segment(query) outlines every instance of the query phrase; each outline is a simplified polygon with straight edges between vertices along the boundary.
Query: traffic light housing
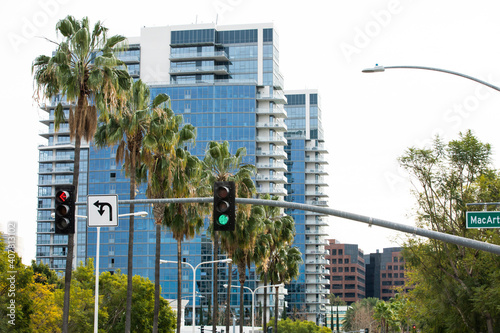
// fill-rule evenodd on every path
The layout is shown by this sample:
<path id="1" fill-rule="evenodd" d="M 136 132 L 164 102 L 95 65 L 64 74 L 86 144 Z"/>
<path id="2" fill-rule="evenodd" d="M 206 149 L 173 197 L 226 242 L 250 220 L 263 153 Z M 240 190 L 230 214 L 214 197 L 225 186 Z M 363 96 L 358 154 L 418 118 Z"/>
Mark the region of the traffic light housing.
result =
<path id="1" fill-rule="evenodd" d="M 75 234 L 75 195 L 74 186 L 70 185 L 66 185 L 64 186 L 56 186 L 55 189 L 56 194 L 55 197 L 55 234 Z"/>
<path id="2" fill-rule="evenodd" d="M 214 200 L 213 215 L 214 231 L 233 231 L 235 228 L 235 183 L 227 181 L 220 181 L 214 183 Z"/>

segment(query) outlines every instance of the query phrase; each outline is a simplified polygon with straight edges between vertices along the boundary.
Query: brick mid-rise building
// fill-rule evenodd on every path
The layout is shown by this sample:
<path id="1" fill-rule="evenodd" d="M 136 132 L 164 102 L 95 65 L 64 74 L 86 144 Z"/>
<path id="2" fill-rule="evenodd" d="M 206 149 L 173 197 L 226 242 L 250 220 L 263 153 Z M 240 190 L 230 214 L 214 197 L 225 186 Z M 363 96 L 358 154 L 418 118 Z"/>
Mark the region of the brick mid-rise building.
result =
<path id="1" fill-rule="evenodd" d="M 365 298 L 365 268 L 363 251 L 359 249 L 357 244 L 340 244 L 338 241 L 331 239 L 326 247 L 328 254 L 326 258 L 329 262 L 327 269 L 329 281 L 329 285 L 326 286 L 332 294 L 339 297 L 349 304 L 361 299 Z"/>

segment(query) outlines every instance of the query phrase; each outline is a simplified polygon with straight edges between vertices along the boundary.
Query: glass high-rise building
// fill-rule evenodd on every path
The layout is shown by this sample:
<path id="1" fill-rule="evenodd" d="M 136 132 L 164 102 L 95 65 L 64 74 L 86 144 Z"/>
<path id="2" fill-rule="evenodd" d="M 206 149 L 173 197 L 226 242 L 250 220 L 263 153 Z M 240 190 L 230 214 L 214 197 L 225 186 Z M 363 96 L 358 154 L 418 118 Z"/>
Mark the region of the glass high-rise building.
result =
<path id="1" fill-rule="evenodd" d="M 272 24 L 257 24 L 226 26 L 217 26 L 212 24 L 142 28 L 139 37 L 129 38 L 129 48 L 118 55 L 125 61 L 132 77 L 141 79 L 150 86 L 152 97 L 164 92 L 170 96 L 173 110 L 197 128 L 196 146 L 190 148 L 192 153 L 203 159 L 208 141 L 229 141 L 232 153 L 244 146 L 248 152 L 244 162 L 256 165 L 258 172 L 255 179 L 259 193 L 269 193 L 287 200 L 320 205 L 326 204 L 323 188 L 325 180 L 323 131 L 317 91 L 294 92 L 286 97 L 283 88 L 284 81 L 279 69 L 279 55 L 278 34 Z M 67 237 L 53 234 L 53 219 L 49 216 L 53 206 L 54 184 L 72 183 L 72 144 L 69 140 L 68 128 L 63 126 L 57 134 L 53 128 L 53 110 L 47 105 L 48 117 L 41 121 L 49 127 L 43 135 L 49 142 L 40 148 L 37 261 L 44 261 L 57 270 L 64 271 Z M 301 267 L 299 278 L 288 286 L 288 310 L 296 308 L 311 320 L 317 321 L 317 311 L 324 311 L 324 259 L 325 233 L 321 228 L 325 223 L 320 215 L 295 211 L 290 213 L 296 220 L 297 235 L 295 242 L 303 254 L 304 263 Z M 99 149 L 90 144 L 83 145 L 80 174 L 79 201 L 85 202 L 87 194 L 94 195 L 116 193 L 122 201 L 129 198 L 129 184 L 121 165 L 115 164 L 115 147 Z M 101 228 L 100 269 L 127 273 L 128 222 L 123 218 L 116 228 Z M 152 217 L 136 217 L 134 244 L 134 273 L 154 280 L 155 229 Z M 85 220 L 78 219 L 74 264 L 96 256 L 96 228 L 87 228 Z M 203 234 L 182 244 L 182 259 L 194 265 L 204 261 L 214 260 L 210 238 Z M 203 297 L 197 298 L 197 307 L 202 306 L 205 310 L 212 301 L 212 267 L 208 265 L 197 270 L 197 290 Z M 160 276 L 163 297 L 175 300 L 177 289 L 176 266 L 162 264 Z M 167 230 L 162 235 L 161 259 L 176 260 L 176 243 Z M 226 304 L 223 285 L 228 280 L 226 264 L 220 264 L 219 304 Z M 192 294 L 192 271 L 187 269 L 182 271 L 182 292 L 187 296 Z M 247 273 L 247 286 L 253 289 L 259 284 L 252 268 Z M 251 294 L 245 293 L 244 305 L 251 306 Z M 239 304 L 239 295 L 232 294 L 231 305 Z M 138 198 L 144 198 L 145 185 L 141 185 Z M 119 213 L 128 213 L 128 205 L 122 205 Z M 85 206 L 79 206 L 79 215 L 86 215 Z M 145 206 L 136 206 L 136 210 L 148 210 Z"/>

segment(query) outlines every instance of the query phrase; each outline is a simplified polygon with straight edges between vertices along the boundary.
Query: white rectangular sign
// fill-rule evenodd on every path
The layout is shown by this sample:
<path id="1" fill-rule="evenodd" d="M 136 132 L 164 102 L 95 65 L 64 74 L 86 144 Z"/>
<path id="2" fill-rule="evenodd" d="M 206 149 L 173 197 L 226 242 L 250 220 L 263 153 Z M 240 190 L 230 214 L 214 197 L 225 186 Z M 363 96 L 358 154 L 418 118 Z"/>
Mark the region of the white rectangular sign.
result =
<path id="1" fill-rule="evenodd" d="M 87 200 L 88 216 L 87 222 L 89 227 L 114 227 L 118 226 L 118 205 L 117 203 L 118 199 L 118 195 L 89 195 Z"/>

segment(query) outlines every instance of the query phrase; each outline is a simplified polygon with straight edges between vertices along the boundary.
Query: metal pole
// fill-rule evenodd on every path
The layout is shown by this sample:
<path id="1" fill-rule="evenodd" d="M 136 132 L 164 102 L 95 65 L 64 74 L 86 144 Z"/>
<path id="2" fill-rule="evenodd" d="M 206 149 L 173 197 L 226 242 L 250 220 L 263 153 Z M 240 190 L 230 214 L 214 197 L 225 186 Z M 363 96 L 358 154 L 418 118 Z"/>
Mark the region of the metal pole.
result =
<path id="1" fill-rule="evenodd" d="M 95 300 L 94 319 L 94 333 L 98 333 L 98 314 L 99 292 L 99 268 L 100 246 L 100 227 L 97 227 L 97 234 L 96 255 L 96 266 L 95 271 L 96 269 L 95 286 Z"/>
<path id="2" fill-rule="evenodd" d="M 216 264 L 220 262 L 227 262 L 225 263 L 232 261 L 231 259 L 224 259 L 220 260 L 210 261 L 200 263 L 195 267 L 193 267 L 190 263 L 186 262 L 181 262 L 181 264 L 185 264 L 189 266 L 193 271 L 193 303 L 192 324 L 192 332 L 195 333 L 195 311 L 196 289 L 196 271 L 199 267 L 200 266 L 204 264 Z M 176 261 L 164 260 L 160 260 L 160 263 L 179 263 Z"/>
<path id="3" fill-rule="evenodd" d="M 368 68 L 361 71 L 367 73 L 383 72 L 386 69 L 417 69 L 434 71 L 441 72 L 458 76 L 474 81 L 498 91 L 500 91 L 500 88 L 494 85 L 484 81 L 468 75 L 444 69 L 430 67 L 422 66 L 378 66 L 378 65 L 373 68 Z"/>
<path id="4" fill-rule="evenodd" d="M 434 231 L 375 218 L 328 208 L 310 205 L 281 201 L 257 199 L 236 198 L 236 203 L 247 204 L 263 205 L 301 210 L 315 212 L 361 222 L 370 225 L 374 225 L 411 234 L 425 237 L 459 245 L 500 255 L 500 245 L 496 245 L 467 238 Z M 152 203 L 209 203 L 213 202 L 213 198 L 170 198 L 166 199 L 147 199 L 125 200 L 119 200 L 118 204 L 129 204 L 133 202 L 137 204 Z"/>

